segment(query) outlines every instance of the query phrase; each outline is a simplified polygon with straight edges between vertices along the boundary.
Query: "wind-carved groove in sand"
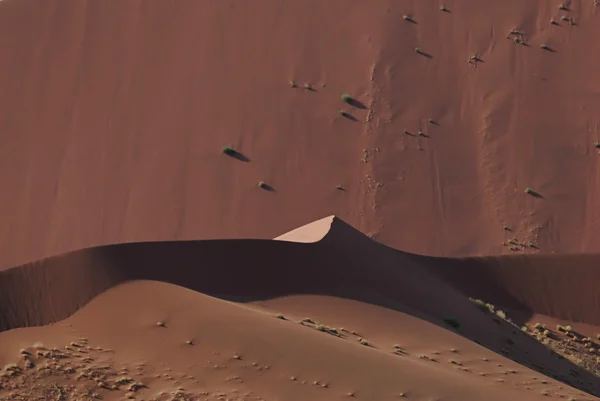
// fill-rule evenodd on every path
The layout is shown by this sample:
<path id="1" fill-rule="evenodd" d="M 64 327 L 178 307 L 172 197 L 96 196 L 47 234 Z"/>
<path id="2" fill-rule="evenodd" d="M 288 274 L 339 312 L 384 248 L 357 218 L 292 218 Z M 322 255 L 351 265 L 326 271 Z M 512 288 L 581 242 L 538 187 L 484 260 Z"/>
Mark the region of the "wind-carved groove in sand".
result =
<path id="1" fill-rule="evenodd" d="M 377 98 L 381 91 L 376 82 L 375 77 L 378 61 L 377 61 L 370 67 L 369 82 L 369 100 L 367 106 L 368 110 L 363 129 L 364 137 L 363 157 L 361 160 L 364 165 L 360 180 L 361 188 L 360 224 L 362 229 L 368 232 L 367 236 L 372 237 L 374 229 L 380 230 L 382 227 L 380 223 L 376 228 L 372 222 L 376 221 L 377 197 L 376 199 L 377 190 L 383 185 L 374 178 L 374 170 L 372 162 L 377 156 L 379 149 L 373 147 L 375 140 L 373 136 L 374 128 L 377 129 L 379 125 L 379 120 L 377 110 L 378 103 Z"/>
<path id="2" fill-rule="evenodd" d="M 481 178 L 484 189 L 482 193 L 485 197 L 482 207 L 487 207 L 492 220 L 496 226 L 497 230 L 501 230 L 503 226 L 509 226 L 512 231 L 510 236 L 519 238 L 521 242 L 536 242 L 539 237 L 539 227 L 532 227 L 532 222 L 526 220 L 523 215 L 519 220 L 520 225 L 515 221 L 507 221 L 508 216 L 514 215 L 514 210 L 510 210 L 513 204 L 510 200 L 515 194 L 515 188 L 516 176 L 509 176 L 510 171 L 508 167 L 515 164 L 511 161 L 515 154 L 504 146 L 511 135 L 516 124 L 518 112 L 517 105 L 509 93 L 500 95 L 503 99 L 495 100 L 496 107 L 482 118 L 482 126 L 477 132 L 476 136 L 480 143 L 480 156 Z M 508 110 L 504 114 L 501 110 Z"/>

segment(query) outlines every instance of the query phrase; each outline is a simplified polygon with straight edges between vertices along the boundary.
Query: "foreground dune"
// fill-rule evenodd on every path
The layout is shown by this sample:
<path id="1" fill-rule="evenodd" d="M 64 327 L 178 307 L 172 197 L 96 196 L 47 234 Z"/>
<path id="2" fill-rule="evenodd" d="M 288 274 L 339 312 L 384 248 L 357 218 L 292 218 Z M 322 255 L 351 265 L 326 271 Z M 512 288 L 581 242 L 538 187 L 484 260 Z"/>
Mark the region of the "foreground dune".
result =
<path id="1" fill-rule="evenodd" d="M 463 399 L 468 393 L 477 399 L 535 399 L 557 395 L 593 398 L 580 391 L 595 393 L 600 390 L 598 378 L 565 359 L 559 359 L 542 344 L 520 330 L 520 326 L 483 312 L 468 299 L 470 287 L 447 279 L 441 260 L 403 253 L 376 243 L 335 217 L 328 217 L 278 237 L 278 241 L 254 240 L 233 240 L 124 244 L 82 250 L 6 270 L 0 274 L 2 317 L 2 342 L 2 362 L 11 363 L 20 350 L 40 341 L 47 347 L 62 347 L 85 336 L 91 345 L 114 351 L 92 357 L 115 364 L 115 371 L 144 362 L 140 378 L 152 392 L 173 392 L 178 384 L 195 394 L 234 391 L 269 398 L 310 399 L 348 397 L 349 392 L 359 399 L 393 399 L 400 393 L 413 394 L 415 399 Z M 488 281 L 473 279 L 491 287 L 487 293 L 498 306 L 509 306 L 502 300 L 518 298 L 520 287 L 511 287 L 499 277 L 496 287 L 490 285 L 495 265 L 485 259 L 447 261 L 446 270 L 467 271 L 475 261 Z M 538 309 L 516 309 L 524 323 L 533 312 L 556 317 L 551 294 L 541 291 L 542 298 L 529 297 Z M 181 374 L 196 376 L 198 383 L 173 379 L 180 384 L 164 382 L 167 366 Z M 75 351 L 68 359 L 78 373 L 85 369 L 81 361 L 71 362 Z M 251 365 L 250 361 L 272 366 L 265 372 Z M 581 299 L 596 299 L 597 293 L 581 293 Z M 458 328 L 448 324 L 450 317 L 460 323 Z M 33 374 L 23 366 L 22 377 Z M 328 384 L 327 389 L 309 383 Z M 394 352 L 396 343 L 403 352 Z M 242 359 L 231 359 L 236 352 Z"/>
<path id="2" fill-rule="evenodd" d="M 393 354 L 393 343 L 373 343 L 372 347 L 359 344 L 351 335 L 338 338 L 292 321 L 283 320 L 242 306 L 219 300 L 163 283 L 140 281 L 118 286 L 101 295 L 70 318 L 50 327 L 13 330 L 2 334 L 2 360 L 6 363 L 17 363 L 24 369 L 15 376 L 2 379 L 4 399 L 16 390 L 26 398 L 48 390 L 43 387 L 28 389 L 36 375 L 47 375 L 75 400 L 98 394 L 106 400 L 123 399 L 132 383 L 140 382 L 145 386 L 130 392 L 138 399 L 175 400 L 194 399 L 267 400 L 271 399 L 314 400 L 336 399 L 395 400 L 403 393 L 408 399 L 479 400 L 540 400 L 559 395 L 566 397 L 579 393 L 481 348 L 463 350 L 461 338 L 434 326 L 429 327 L 427 338 L 402 355 Z M 401 343 L 407 329 L 395 330 L 385 329 L 386 320 L 373 318 L 372 335 L 383 329 Z M 26 369 L 20 361 L 20 348 L 30 353 L 34 366 Z M 55 362 L 43 354 L 54 347 L 64 355 Z M 428 343 L 432 346 L 420 352 L 437 358 L 438 362 L 419 358 L 418 348 Z M 412 319 L 397 312 L 388 312 L 401 323 L 411 323 Z M 449 358 L 461 364 L 452 365 Z"/>

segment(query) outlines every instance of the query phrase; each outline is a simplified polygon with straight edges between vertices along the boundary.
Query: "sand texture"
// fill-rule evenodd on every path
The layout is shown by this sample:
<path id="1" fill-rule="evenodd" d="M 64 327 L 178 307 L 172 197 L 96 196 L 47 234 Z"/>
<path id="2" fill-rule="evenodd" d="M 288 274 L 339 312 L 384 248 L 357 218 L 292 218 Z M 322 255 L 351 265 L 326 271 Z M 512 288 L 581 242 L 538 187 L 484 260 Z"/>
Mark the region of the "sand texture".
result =
<path id="1" fill-rule="evenodd" d="M 0 401 L 72 401 L 133 399 L 138 401 L 403 400 L 416 401 L 597 400 L 600 395 L 600 84 L 599 78 L 600 3 L 596 0 L 549 1 L 481 0 L 6 0 L 0 1 L 0 396 Z"/>

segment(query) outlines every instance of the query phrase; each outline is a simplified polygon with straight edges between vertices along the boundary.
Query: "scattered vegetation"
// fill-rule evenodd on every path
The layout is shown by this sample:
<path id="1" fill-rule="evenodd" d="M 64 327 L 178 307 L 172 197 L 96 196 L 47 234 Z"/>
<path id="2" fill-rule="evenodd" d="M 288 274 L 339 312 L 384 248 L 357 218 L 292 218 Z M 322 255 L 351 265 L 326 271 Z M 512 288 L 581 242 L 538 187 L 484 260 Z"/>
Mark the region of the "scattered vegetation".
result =
<path id="1" fill-rule="evenodd" d="M 403 19 L 408 22 L 415 23 L 415 21 L 412 16 L 408 15 L 403 15 Z"/>
<path id="2" fill-rule="evenodd" d="M 293 80 L 291 81 L 289 81 L 289 86 L 292 88 L 297 88 L 297 85 L 295 81 Z"/>
<path id="3" fill-rule="evenodd" d="M 166 327 L 166 323 L 161 321 L 160 321 L 155 324 L 159 327 L 164 327 L 162 328 Z"/>
<path id="4" fill-rule="evenodd" d="M 482 311 L 487 312 L 495 313 L 495 306 L 489 303 L 487 303 L 479 299 L 468 298 L 475 303 L 477 307 L 481 309 Z"/>
<path id="5" fill-rule="evenodd" d="M 274 316 L 277 318 L 283 320 L 287 320 L 287 319 L 283 314 L 279 313 Z"/>
<path id="6" fill-rule="evenodd" d="M 528 187 L 528 188 L 525 189 L 525 193 L 531 195 L 537 194 L 536 193 L 533 189 Z"/>
<path id="7" fill-rule="evenodd" d="M 237 155 L 237 151 L 231 147 L 224 147 L 221 152 L 229 156 L 233 156 Z"/>
<path id="8" fill-rule="evenodd" d="M 360 344 L 365 346 L 369 346 L 370 344 L 366 339 L 362 338 L 358 338 L 357 340 Z"/>
<path id="9" fill-rule="evenodd" d="M 459 329 L 461 325 L 459 320 L 457 318 L 451 317 L 447 317 L 443 319 L 444 322 L 450 326 L 456 329 Z"/>
<path id="10" fill-rule="evenodd" d="M 341 99 L 345 102 L 349 104 L 353 102 L 354 100 L 351 96 L 347 94 L 343 94 L 341 97 Z"/>
<path id="11" fill-rule="evenodd" d="M 449 12 L 449 9 L 444 6 L 440 6 L 440 11 L 443 12 Z"/>

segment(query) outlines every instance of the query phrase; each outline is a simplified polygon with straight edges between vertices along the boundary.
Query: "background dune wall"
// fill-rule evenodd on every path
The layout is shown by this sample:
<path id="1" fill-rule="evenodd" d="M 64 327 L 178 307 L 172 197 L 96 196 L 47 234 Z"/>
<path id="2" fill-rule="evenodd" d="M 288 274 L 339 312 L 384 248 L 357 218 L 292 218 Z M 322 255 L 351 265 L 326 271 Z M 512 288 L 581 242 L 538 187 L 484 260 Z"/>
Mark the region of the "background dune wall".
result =
<path id="1" fill-rule="evenodd" d="M 220 298 L 244 302 L 294 294 L 324 294 L 355 299 L 399 310 L 406 310 L 425 318 L 477 313 L 476 308 L 468 306 L 466 296 L 477 297 L 500 306 L 593 324 L 600 323 L 598 309 L 600 294 L 595 287 L 599 256 L 551 257 L 440 259 L 407 254 L 377 244 L 339 221 L 335 221 L 331 230 L 317 243 L 301 243 L 261 240 L 223 240 L 121 244 L 81 250 L 0 272 L 0 330 L 46 324 L 66 318 L 103 291 L 129 280 L 152 280 L 168 282 Z"/>
<path id="2" fill-rule="evenodd" d="M 423 261 L 423 265 L 428 265 L 446 281 L 471 297 L 518 310 L 525 310 L 575 322 L 600 324 L 600 293 L 598 289 L 600 266 L 600 254 L 580 254 L 578 255 L 540 255 L 450 259 L 428 259 L 429 263 Z"/>
<path id="3" fill-rule="evenodd" d="M 0 267 L 6 268 L 72 250 L 121 242 L 226 238 L 272 238 L 291 228 L 333 213 L 385 244 L 411 252 L 440 256 L 496 254 L 510 252 L 500 244 L 509 236 L 537 243 L 543 252 L 598 251 L 598 155 L 592 143 L 600 138 L 598 128 L 600 58 L 590 51 L 594 39 L 600 37 L 599 10 L 590 2 L 573 2 L 570 14 L 578 26 L 550 27 L 549 20 L 560 16 L 555 4 L 511 0 L 500 2 L 471 0 L 447 4 L 453 13 L 440 13 L 438 1 L 387 1 L 307 0 L 302 2 L 185 0 L 167 6 L 163 1 L 8 0 L 0 3 L 0 189 Z M 251 160 L 246 164 L 220 155 L 221 147 L 233 144 Z M 504 37 L 513 27 L 523 30 L 531 47 L 517 46 Z M 339 98 L 348 92 L 367 106 L 365 110 L 346 107 Z M 313 85 L 315 92 L 289 88 L 289 80 Z M 525 187 L 533 187 L 546 197 L 538 200 L 522 194 Z M 344 106 L 359 121 L 353 122 L 336 114 Z M 274 193 L 257 190 L 258 180 L 274 186 Z M 421 127 L 430 138 L 406 136 L 403 131 L 417 132 Z M 466 60 L 475 53 L 485 61 L 475 67 Z M 543 52 L 538 45 L 547 41 L 557 52 Z M 415 46 L 433 55 L 430 59 L 416 55 Z M 418 24 L 403 22 L 402 14 L 412 14 Z M 438 120 L 440 127 L 427 125 L 427 118 Z M 513 226 L 513 234 L 503 232 L 503 225 Z"/>

